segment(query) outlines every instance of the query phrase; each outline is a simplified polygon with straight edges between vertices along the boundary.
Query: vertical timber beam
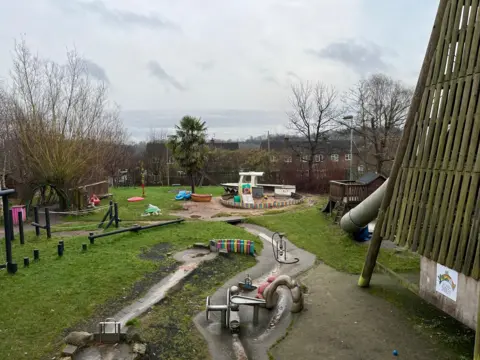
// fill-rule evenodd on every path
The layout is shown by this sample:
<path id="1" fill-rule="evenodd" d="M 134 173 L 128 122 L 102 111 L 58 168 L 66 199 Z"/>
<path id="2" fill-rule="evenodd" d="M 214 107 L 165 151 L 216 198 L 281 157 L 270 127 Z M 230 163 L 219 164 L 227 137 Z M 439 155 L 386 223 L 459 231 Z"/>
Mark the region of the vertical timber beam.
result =
<path id="1" fill-rule="evenodd" d="M 381 232 L 387 209 L 392 199 L 396 181 L 407 149 L 409 139 L 412 131 L 416 115 L 421 103 L 431 63 L 435 56 L 440 35 L 442 28 L 442 22 L 448 5 L 454 6 L 451 0 L 441 0 L 439 6 L 432 31 L 419 77 L 409 110 L 404 128 L 403 136 L 398 148 L 390 175 L 386 190 L 378 215 L 377 221 L 362 272 L 358 282 L 359 287 L 368 287 L 376 264 L 382 241 Z"/>
<path id="2" fill-rule="evenodd" d="M 474 355 L 473 360 L 480 360 L 480 292 L 479 294 L 478 303 L 477 322 L 476 331 L 475 344 Z"/>

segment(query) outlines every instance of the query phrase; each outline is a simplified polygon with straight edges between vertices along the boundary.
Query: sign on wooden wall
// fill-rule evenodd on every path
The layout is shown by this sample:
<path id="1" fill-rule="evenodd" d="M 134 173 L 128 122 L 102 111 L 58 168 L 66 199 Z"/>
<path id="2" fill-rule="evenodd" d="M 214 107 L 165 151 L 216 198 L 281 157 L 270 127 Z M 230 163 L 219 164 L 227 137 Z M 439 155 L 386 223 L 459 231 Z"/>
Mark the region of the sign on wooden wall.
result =
<path id="1" fill-rule="evenodd" d="M 458 272 L 442 265 L 437 263 L 436 289 L 436 291 L 451 299 L 451 300 L 456 301 L 457 297 L 458 287 Z"/>

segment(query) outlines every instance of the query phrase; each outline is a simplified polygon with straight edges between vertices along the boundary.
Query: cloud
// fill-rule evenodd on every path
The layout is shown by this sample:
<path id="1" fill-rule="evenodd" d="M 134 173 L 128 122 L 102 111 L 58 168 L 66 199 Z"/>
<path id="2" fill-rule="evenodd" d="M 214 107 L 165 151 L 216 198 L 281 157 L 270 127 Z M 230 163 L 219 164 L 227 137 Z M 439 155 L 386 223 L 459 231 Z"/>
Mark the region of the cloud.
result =
<path id="1" fill-rule="evenodd" d="M 96 63 L 90 60 L 84 60 L 86 65 L 87 71 L 92 77 L 96 79 L 104 82 L 108 84 L 110 83 L 110 81 L 106 73 L 105 69 Z"/>
<path id="2" fill-rule="evenodd" d="M 267 75 L 263 77 L 263 80 L 268 83 L 274 83 L 272 84 L 280 85 L 278 81 L 274 76 L 271 75 Z"/>
<path id="3" fill-rule="evenodd" d="M 306 53 L 321 59 L 328 59 L 342 63 L 361 75 L 374 71 L 383 71 L 391 67 L 389 64 L 385 62 L 384 57 L 387 55 L 393 55 L 393 53 L 371 42 L 360 43 L 354 40 L 350 39 L 344 41 L 334 42 L 319 50 L 309 49 L 305 50 Z"/>
<path id="4" fill-rule="evenodd" d="M 276 85 L 280 85 L 279 81 L 276 78 L 271 72 L 268 68 L 262 67 L 261 66 L 258 70 L 259 72 L 262 76 L 262 80 L 268 83 L 274 84 Z"/>
<path id="5" fill-rule="evenodd" d="M 290 78 L 294 78 L 295 80 L 300 81 L 301 79 L 295 72 L 291 71 L 287 71 L 286 75 Z"/>
<path id="6" fill-rule="evenodd" d="M 186 88 L 181 84 L 172 76 L 167 73 L 161 66 L 157 61 L 152 60 L 148 62 L 147 67 L 151 75 L 159 79 L 160 80 L 168 83 L 178 90 L 182 91 L 186 91 Z"/>
<path id="7" fill-rule="evenodd" d="M 211 61 L 197 62 L 196 65 L 203 71 L 207 71 L 213 69 L 214 65 L 215 67 L 215 62 L 214 64 L 213 60 L 209 60 Z"/>
<path id="8" fill-rule="evenodd" d="M 169 21 L 163 19 L 157 15 L 152 13 L 148 14 L 141 14 L 133 11 L 113 9 L 109 8 L 100 0 L 83 1 L 79 0 L 52 0 L 66 12 L 74 12 L 86 14 L 93 14 L 99 16 L 104 21 L 115 26 L 122 27 L 126 25 L 139 26 L 153 28 L 157 29 L 162 28 L 176 28 L 177 26 Z"/>

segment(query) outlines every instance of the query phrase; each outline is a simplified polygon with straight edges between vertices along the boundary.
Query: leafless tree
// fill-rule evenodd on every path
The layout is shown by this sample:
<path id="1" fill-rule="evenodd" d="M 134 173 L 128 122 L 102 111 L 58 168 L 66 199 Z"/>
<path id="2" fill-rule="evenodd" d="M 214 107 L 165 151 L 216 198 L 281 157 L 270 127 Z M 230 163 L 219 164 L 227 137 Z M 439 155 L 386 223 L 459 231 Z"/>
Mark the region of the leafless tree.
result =
<path id="1" fill-rule="evenodd" d="M 144 155 L 145 163 L 148 173 L 155 177 L 152 182 L 164 184 L 162 179 L 168 176 L 168 165 L 169 157 L 167 144 L 168 134 L 164 129 L 151 128 L 148 136 L 148 140 Z"/>
<path id="2" fill-rule="evenodd" d="M 151 128 L 148 135 L 148 142 L 157 143 L 167 142 L 168 134 L 167 130 L 155 128 Z"/>
<path id="3" fill-rule="evenodd" d="M 338 126 L 338 120 L 341 113 L 340 109 L 337 103 L 337 91 L 332 87 L 326 85 L 320 82 L 313 84 L 306 82 L 300 82 L 291 86 L 292 94 L 291 101 L 292 111 L 288 112 L 289 120 L 288 128 L 294 131 L 295 135 L 303 139 L 301 144 L 292 144 L 292 148 L 296 154 L 308 163 L 309 175 L 310 182 L 313 180 L 313 166 L 315 158 L 319 151 L 319 145 L 328 138 L 328 134 Z"/>
<path id="4" fill-rule="evenodd" d="M 93 180 L 104 174 L 106 162 L 110 161 L 112 148 L 125 140 L 125 132 L 118 116 L 118 109 L 109 107 L 107 88 L 104 83 L 92 81 L 89 77 L 85 61 L 74 51 L 68 51 L 66 64 L 61 65 L 49 60 L 42 59 L 30 51 L 25 42 L 16 42 L 11 75 L 12 82 L 10 92 L 11 103 L 8 116 L 13 127 L 14 139 L 19 153 L 17 160 L 22 166 L 22 177 L 26 177 L 36 184 L 54 184 L 61 189 L 77 186 L 85 182 Z"/>
<path id="5" fill-rule="evenodd" d="M 4 86 L 0 82 L 0 189 L 6 188 L 6 176 L 8 171 L 10 158 L 9 157 L 8 141 L 11 134 L 10 130 L 11 126 L 10 122 L 8 121 L 9 97 Z"/>
<path id="6" fill-rule="evenodd" d="M 344 99 L 347 110 L 354 115 L 353 126 L 350 120 L 341 123 L 345 128 L 354 130 L 356 143 L 362 160 L 367 167 L 374 170 L 378 173 L 386 172 L 389 163 L 393 161 L 398 143 L 400 141 L 402 130 L 414 90 L 383 74 L 375 74 L 362 80 L 345 95 Z"/>

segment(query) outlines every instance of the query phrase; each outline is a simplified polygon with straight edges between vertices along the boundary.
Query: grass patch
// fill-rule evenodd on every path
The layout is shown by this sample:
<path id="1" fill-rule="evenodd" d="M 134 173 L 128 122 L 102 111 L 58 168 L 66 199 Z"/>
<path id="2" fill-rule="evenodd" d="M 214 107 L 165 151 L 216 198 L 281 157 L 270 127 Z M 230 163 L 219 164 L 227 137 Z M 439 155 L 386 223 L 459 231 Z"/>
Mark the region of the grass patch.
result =
<path id="1" fill-rule="evenodd" d="M 291 209 L 271 209 L 273 210 L 268 210 L 263 213 L 263 215 L 276 215 L 284 213 L 291 211 L 293 210 Z M 297 210 L 299 209 L 294 209 Z M 299 206 L 298 204 L 297 206 Z"/>
<path id="2" fill-rule="evenodd" d="M 344 232 L 321 213 L 316 206 L 305 210 L 258 217 L 251 217 L 247 221 L 265 227 L 271 230 L 285 232 L 289 240 L 298 246 L 314 254 L 328 265 L 338 270 L 359 275 L 362 269 L 368 247 L 358 245 Z M 397 272 L 409 272 L 419 270 L 420 258 L 415 254 L 408 252 L 398 253 L 388 249 L 381 249 L 379 259 L 384 265 Z"/>
<path id="3" fill-rule="evenodd" d="M 145 190 L 145 200 L 131 203 L 127 201 L 128 197 L 141 196 L 142 192 L 141 188 L 113 188 L 109 190 L 113 195 L 113 201 L 118 202 L 119 214 L 119 218 L 124 221 L 147 220 L 151 221 L 160 220 L 171 220 L 177 218 L 168 214 L 174 211 L 178 211 L 183 209 L 183 201 L 178 201 L 174 199 L 177 191 L 185 188 L 175 187 L 159 187 L 147 187 Z M 78 222 L 93 221 L 100 221 L 106 212 L 106 210 L 84 215 L 73 215 L 65 217 L 65 221 L 74 221 Z M 210 187 L 200 187 L 196 188 L 196 192 L 202 194 L 211 194 L 214 196 L 220 196 L 225 190 L 221 187 Z M 158 207 L 162 210 L 161 215 L 155 216 L 143 217 L 142 215 L 149 203 Z M 108 205 L 110 199 L 103 199 L 99 206 L 103 206 Z"/>
<path id="4" fill-rule="evenodd" d="M 125 325 L 129 327 L 131 326 L 132 327 L 138 327 L 140 324 L 140 320 L 137 318 L 133 318 L 135 319 L 130 319 L 132 320 L 127 321 Z"/>
<path id="5" fill-rule="evenodd" d="M 236 274 L 256 264 L 253 257 L 235 254 L 231 254 L 228 258 L 218 257 L 212 261 L 203 263 L 194 271 L 192 276 L 188 279 L 181 290 L 169 296 L 160 304 L 154 307 L 141 321 L 139 328 L 139 333 L 143 339 L 149 343 L 150 351 L 156 355 L 152 359 L 172 360 L 177 359 L 209 359 L 210 357 L 207 344 L 202 336 L 197 330 L 192 319 L 200 312 L 205 311 L 205 298 L 215 292 L 223 283 Z"/>
<path id="6" fill-rule="evenodd" d="M 13 244 L 13 257 L 19 264 L 18 274 L 12 276 L 0 270 L 0 302 L 5 306 L 4 311 L 0 312 L 0 327 L 2 339 L 0 343 L 0 359 L 40 359 L 56 350 L 64 330 L 94 316 L 99 307 L 126 294 L 136 282 L 172 261 L 171 256 L 161 260 L 157 257 L 142 256 L 160 243 L 167 243 L 171 246 L 168 251 L 176 251 L 197 242 L 205 242 L 213 238 L 243 238 L 257 240 L 243 230 L 223 223 L 211 222 L 189 222 L 143 231 L 139 233 L 127 233 L 99 239 L 84 254 L 81 250 L 82 243 L 88 243 L 86 236 L 68 237 L 54 236 L 48 241 L 44 235 L 37 239 L 33 234 L 28 234 L 26 244 L 22 247 L 17 239 Z M 24 269 L 21 265 L 23 256 L 33 258 L 32 253 L 35 248 L 40 249 L 40 263 L 31 263 L 29 268 Z M 62 258 L 58 257 L 56 251 L 58 240 L 65 240 L 65 252 Z M 260 242 L 256 241 L 256 247 L 260 246 Z"/>
<path id="7" fill-rule="evenodd" d="M 408 290 L 398 285 L 391 285 L 381 284 L 368 288 L 369 292 L 386 300 L 404 311 L 407 318 L 419 332 L 429 335 L 433 342 L 440 347 L 444 348 L 450 352 L 457 355 L 456 359 L 471 359 L 475 338 L 475 332 L 462 324 L 452 317 L 444 313 L 437 308 L 423 300 Z"/>

